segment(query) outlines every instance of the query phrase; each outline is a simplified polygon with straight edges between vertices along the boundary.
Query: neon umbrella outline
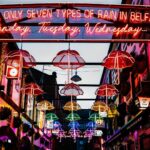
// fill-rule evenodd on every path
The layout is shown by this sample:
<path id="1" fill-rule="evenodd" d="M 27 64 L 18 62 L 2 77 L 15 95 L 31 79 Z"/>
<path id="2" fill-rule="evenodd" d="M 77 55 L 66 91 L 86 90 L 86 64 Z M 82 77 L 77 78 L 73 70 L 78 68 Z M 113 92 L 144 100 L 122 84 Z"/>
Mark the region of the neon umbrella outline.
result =
<path id="1" fill-rule="evenodd" d="M 36 65 L 35 63 L 35 59 L 28 51 L 20 49 L 21 50 L 15 50 L 8 53 L 4 59 L 3 62 L 8 63 L 13 63 L 13 62 L 13 58 L 14 60 L 18 60 L 18 61 L 21 66 L 21 67 L 25 68 L 29 68 L 34 66 Z M 9 62 L 10 58 L 12 61 Z M 14 63 L 18 63 L 16 62 L 14 62 Z"/>
<path id="2" fill-rule="evenodd" d="M 89 129 L 91 130 L 88 129 L 84 131 L 84 137 L 87 138 L 88 138 L 88 144 L 92 138 L 94 134 L 94 130 Z"/>
<path id="3" fill-rule="evenodd" d="M 39 86 L 35 83 L 31 82 L 33 83 L 30 83 L 25 85 L 21 88 L 21 92 L 28 95 L 35 95 L 35 96 L 43 94 L 45 92 L 39 87 L 41 86 Z"/>
<path id="4" fill-rule="evenodd" d="M 80 105 L 78 103 L 74 101 L 70 101 L 66 103 L 63 108 L 64 108 L 64 110 L 72 111 L 76 111 L 81 109 Z"/>
<path id="5" fill-rule="evenodd" d="M 32 96 L 30 97 L 40 95 L 44 93 L 44 91 L 35 83 L 30 83 L 25 85 L 21 88 L 21 92 L 25 94 Z M 34 110 L 35 106 L 34 108 L 35 104 L 35 100 L 33 97 L 33 107 L 32 120 L 34 120 Z"/>
<path id="6" fill-rule="evenodd" d="M 79 137 L 80 137 L 80 135 L 81 131 L 78 129 L 71 129 L 70 128 L 69 133 L 71 136 L 72 138 L 73 136 L 74 142 L 76 142 L 76 138 Z"/>
<path id="7" fill-rule="evenodd" d="M 68 126 L 72 129 L 78 129 L 78 128 L 80 125 L 77 121 L 73 121 L 69 123 Z"/>
<path id="8" fill-rule="evenodd" d="M 36 106 L 38 110 L 44 111 L 49 110 L 55 109 L 54 108 L 54 107 L 52 103 L 46 100 L 44 100 L 42 101 L 36 104 L 38 105 Z"/>
<path id="9" fill-rule="evenodd" d="M 108 114 L 108 118 L 114 118 L 114 117 L 119 115 L 119 112 L 117 110 L 117 106 L 114 104 L 110 104 L 109 107 Z"/>
<path id="10" fill-rule="evenodd" d="M 103 118 L 97 113 L 94 113 L 90 115 L 89 120 L 96 122 L 96 120 L 99 120 Z"/>
<path id="11" fill-rule="evenodd" d="M 100 85 L 98 89 L 96 90 L 95 94 L 98 96 L 105 96 L 106 98 L 106 105 L 108 102 L 108 96 L 114 96 L 118 94 L 119 92 L 115 87 L 114 85 L 108 84 L 102 84 L 104 85 Z"/>
<path id="12" fill-rule="evenodd" d="M 106 112 L 108 110 L 108 106 L 103 102 L 99 101 L 95 101 L 91 108 L 91 110 L 97 111 L 100 112 Z"/>
<path id="13" fill-rule="evenodd" d="M 78 85 L 73 83 L 68 83 L 70 84 L 66 84 L 65 87 L 64 87 L 60 90 L 60 94 L 62 94 L 66 96 L 76 96 L 83 95 L 83 91 L 82 90 Z"/>
<path id="14" fill-rule="evenodd" d="M 85 61 L 84 60 L 79 54 L 76 50 L 72 50 L 68 49 L 69 50 L 63 50 L 57 53 L 57 54 L 52 61 L 54 66 L 58 67 L 62 69 L 77 69 L 85 65 Z M 69 62 L 69 66 L 68 64 Z"/>
<path id="15" fill-rule="evenodd" d="M 62 124 L 58 121 L 56 119 L 53 123 L 54 129 L 59 129 L 60 130 L 62 126 Z"/>
<path id="16" fill-rule="evenodd" d="M 61 131 L 60 129 L 57 135 L 57 137 L 61 140 L 58 142 L 61 142 L 62 138 L 65 137 L 66 137 L 65 131 L 61 129 Z"/>
<path id="17" fill-rule="evenodd" d="M 88 129 L 92 129 L 97 127 L 96 123 L 93 121 L 91 121 L 87 123 L 86 126 Z"/>
<path id="18" fill-rule="evenodd" d="M 79 115 L 77 113 L 73 113 L 73 112 L 69 114 L 66 118 L 67 120 L 72 121 L 77 121 L 81 119 Z"/>
<path id="19" fill-rule="evenodd" d="M 46 115 L 46 119 L 49 120 L 50 120 L 54 121 L 59 119 L 55 113 L 47 113 Z"/>
<path id="20" fill-rule="evenodd" d="M 120 82 L 120 74 L 119 70 L 122 69 L 129 67 L 131 67 L 134 63 L 135 61 L 133 57 L 128 53 L 124 51 L 121 51 L 115 50 L 111 52 L 110 52 L 108 56 L 104 59 L 102 65 L 108 69 L 117 69 L 118 78 L 118 82 L 115 84 L 119 84 Z"/>

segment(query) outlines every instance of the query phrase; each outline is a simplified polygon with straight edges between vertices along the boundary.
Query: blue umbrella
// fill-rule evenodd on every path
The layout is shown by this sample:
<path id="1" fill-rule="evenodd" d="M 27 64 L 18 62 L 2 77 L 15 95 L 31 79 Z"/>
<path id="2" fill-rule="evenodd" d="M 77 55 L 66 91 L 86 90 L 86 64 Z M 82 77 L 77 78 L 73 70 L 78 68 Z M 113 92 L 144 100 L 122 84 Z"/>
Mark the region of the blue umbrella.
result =
<path id="1" fill-rule="evenodd" d="M 53 123 L 54 129 L 57 129 L 62 127 L 61 123 L 58 121 L 54 121 Z"/>
<path id="2" fill-rule="evenodd" d="M 91 121 L 87 123 L 86 126 L 88 128 L 93 128 L 91 129 L 96 128 L 96 123 L 92 121 Z"/>
<path id="3" fill-rule="evenodd" d="M 80 125 L 77 121 L 73 121 L 69 123 L 68 126 L 72 128 L 70 129 L 77 129 Z"/>

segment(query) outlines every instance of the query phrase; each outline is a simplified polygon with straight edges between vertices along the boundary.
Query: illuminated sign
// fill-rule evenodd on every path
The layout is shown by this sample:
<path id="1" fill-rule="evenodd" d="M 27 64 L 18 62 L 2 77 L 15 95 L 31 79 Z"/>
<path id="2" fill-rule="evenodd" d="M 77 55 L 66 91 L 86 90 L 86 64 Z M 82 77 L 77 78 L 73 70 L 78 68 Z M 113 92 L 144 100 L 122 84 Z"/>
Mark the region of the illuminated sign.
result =
<path id="1" fill-rule="evenodd" d="M 37 8 L 29 8 L 15 9 L 13 8 L 9 10 L 7 9 L 0 10 L 3 17 L 6 23 L 7 24 L 0 23 L 0 34 L 11 33 L 15 34 L 15 38 L 22 37 L 20 36 L 31 38 L 32 40 L 34 34 L 40 34 L 43 38 L 60 39 L 64 39 L 67 34 L 70 38 L 81 39 L 86 39 L 93 36 L 96 39 L 102 38 L 103 39 L 106 34 L 110 38 L 108 35 L 114 35 L 114 37 L 121 37 L 124 35 L 128 35 L 132 38 L 138 38 L 139 34 L 143 32 L 147 32 L 147 28 L 145 28 L 139 25 L 141 23 L 150 23 L 150 13 L 145 11 L 131 11 L 121 10 L 109 8 L 94 8 L 88 7 L 68 8 L 64 9 L 56 8 L 57 9 L 49 8 Z M 19 21 L 24 19 L 26 17 L 25 21 Z M 40 38 L 37 35 L 36 38 Z M 121 24 L 118 26 L 119 22 Z M 117 22 L 117 24 L 114 23 Z M 59 36 L 62 35 L 62 37 Z"/>
<path id="2" fill-rule="evenodd" d="M 149 107 L 150 97 L 144 97 L 140 96 L 138 97 L 139 99 L 140 105 L 140 109 L 145 109 Z"/>

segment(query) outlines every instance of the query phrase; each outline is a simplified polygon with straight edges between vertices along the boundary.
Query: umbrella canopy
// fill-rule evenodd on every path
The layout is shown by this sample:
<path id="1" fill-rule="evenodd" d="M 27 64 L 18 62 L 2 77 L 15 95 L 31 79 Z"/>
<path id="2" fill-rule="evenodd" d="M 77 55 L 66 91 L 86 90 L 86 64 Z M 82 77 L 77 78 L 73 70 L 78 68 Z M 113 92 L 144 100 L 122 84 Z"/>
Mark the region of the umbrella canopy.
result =
<path id="1" fill-rule="evenodd" d="M 108 118 L 114 118 L 114 117 L 119 115 L 119 112 L 117 110 L 117 106 L 114 104 L 110 104 L 109 107 L 108 114 Z"/>
<path id="2" fill-rule="evenodd" d="M 30 83 L 28 84 L 27 84 L 21 88 L 21 92 L 25 93 L 23 94 L 34 95 L 40 95 L 44 93 L 44 91 L 35 83 Z"/>
<path id="3" fill-rule="evenodd" d="M 77 71 L 76 71 L 74 76 L 71 77 L 71 80 L 75 82 L 81 81 L 81 78 L 78 74 L 77 76 Z"/>
<path id="4" fill-rule="evenodd" d="M 76 50 L 72 50 L 68 49 L 69 50 L 64 50 L 60 51 L 52 61 L 54 66 L 58 67 L 62 69 L 77 69 L 85 65 L 85 61 L 84 60 L 79 54 Z"/>
<path id="5" fill-rule="evenodd" d="M 58 120 L 59 119 L 55 113 L 49 113 L 47 114 L 46 115 L 46 119 L 49 120 Z"/>
<path id="6" fill-rule="evenodd" d="M 83 91 L 82 90 L 78 85 L 73 83 L 68 83 L 70 84 L 66 84 L 65 87 L 60 90 L 60 94 L 62 94 L 68 96 L 74 96 L 83 95 Z"/>
<path id="7" fill-rule="evenodd" d="M 35 60 L 33 56 L 31 55 L 30 54 L 28 51 L 24 50 L 14 50 L 10 52 L 9 52 L 4 59 L 4 62 L 8 64 L 7 65 L 15 66 L 18 67 L 15 65 L 20 65 L 20 60 L 22 61 L 23 65 L 24 66 L 20 66 L 24 68 L 29 68 L 35 66 Z"/>
<path id="8" fill-rule="evenodd" d="M 108 110 L 108 106 L 103 102 L 99 101 L 95 101 L 91 108 L 91 109 L 95 111 L 104 112 Z"/>
<path id="9" fill-rule="evenodd" d="M 64 110 L 72 111 L 76 111 L 81 109 L 80 105 L 76 102 L 74 101 L 71 101 L 67 102 L 64 106 Z"/>
<path id="10" fill-rule="evenodd" d="M 121 51 L 115 50 L 111 52 L 110 53 L 103 61 L 103 66 L 104 66 L 109 69 L 121 69 L 125 68 L 130 67 L 133 65 L 135 61 L 133 57 L 128 53 L 124 51 Z"/>
<path id="11" fill-rule="evenodd" d="M 90 115 L 89 120 L 91 120 L 95 122 L 97 121 L 95 120 L 99 120 L 103 118 L 97 113 L 94 113 Z"/>
<path id="12" fill-rule="evenodd" d="M 54 129 L 59 129 L 57 128 L 61 129 L 62 126 L 60 122 L 55 120 L 53 123 Z"/>
<path id="13" fill-rule="evenodd" d="M 36 106 L 38 110 L 44 111 L 49 110 L 55 109 L 54 108 L 54 107 L 52 103 L 46 100 L 44 100 L 42 101 L 36 104 L 38 105 Z"/>
<path id="14" fill-rule="evenodd" d="M 71 113 L 65 118 L 70 121 L 75 121 L 80 120 L 80 116 L 76 113 L 72 113 L 74 112 Z"/>
<path id="15" fill-rule="evenodd" d="M 70 122 L 68 126 L 72 129 L 77 129 L 80 125 L 77 121 L 73 121 L 71 122 Z"/>
<path id="16" fill-rule="evenodd" d="M 118 91 L 115 87 L 114 85 L 108 84 L 102 84 L 104 85 L 99 85 L 101 86 L 97 89 L 95 94 L 98 96 L 107 96 L 105 97 L 109 96 L 112 96 L 117 95 Z"/>
<path id="17" fill-rule="evenodd" d="M 85 137 L 92 138 L 92 137 L 94 134 L 94 130 L 91 130 L 87 129 L 86 131 L 85 129 L 84 136 Z"/>
<path id="18" fill-rule="evenodd" d="M 72 137 L 73 137 L 75 141 L 77 137 L 80 137 L 80 132 L 82 132 L 78 129 L 71 129 L 70 128 L 69 133 L 71 136 Z"/>
<path id="19" fill-rule="evenodd" d="M 86 127 L 91 129 L 96 128 L 96 123 L 93 121 L 91 121 L 87 123 L 86 126 Z"/>

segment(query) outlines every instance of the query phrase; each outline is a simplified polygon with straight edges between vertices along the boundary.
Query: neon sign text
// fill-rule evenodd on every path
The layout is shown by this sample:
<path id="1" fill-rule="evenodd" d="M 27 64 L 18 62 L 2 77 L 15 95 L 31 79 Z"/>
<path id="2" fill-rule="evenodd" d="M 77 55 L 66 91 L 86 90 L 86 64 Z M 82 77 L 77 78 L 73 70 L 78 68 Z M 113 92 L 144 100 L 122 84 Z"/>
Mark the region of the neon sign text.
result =
<path id="1" fill-rule="evenodd" d="M 16 23 L 12 26 L 1 26 L 0 24 L 0 33 L 4 33 L 2 34 L 7 33 L 14 32 L 20 34 L 21 36 L 29 34 L 31 32 L 31 28 L 28 26 L 18 26 L 18 24 Z"/>
<path id="2" fill-rule="evenodd" d="M 92 28 L 88 22 L 85 26 L 86 32 L 86 33 L 91 34 L 98 34 L 109 33 L 113 33 L 117 36 L 124 34 L 130 34 L 134 37 L 138 36 L 139 34 L 142 30 L 142 28 L 140 27 L 136 27 L 134 28 L 129 26 L 128 24 L 123 27 L 117 27 L 119 28 L 115 27 L 108 27 L 105 23 L 102 27 L 101 25 L 100 27 L 101 23 L 97 23 L 95 26 L 95 27 Z"/>
<path id="3" fill-rule="evenodd" d="M 113 33 L 117 37 L 123 34 L 129 34 L 133 36 L 131 37 L 136 37 L 143 31 L 142 28 L 143 27 L 132 27 L 127 24 L 125 26 L 121 27 L 113 27 L 107 26 L 107 24 L 96 23 L 94 27 L 89 25 L 91 24 L 90 23 L 86 23 L 84 26 L 85 30 L 85 34 L 91 34 L 89 35 L 100 34 L 109 34 Z M 59 26 L 53 26 L 49 25 L 52 23 L 48 22 L 40 22 L 39 25 L 38 33 L 45 33 L 53 35 L 62 34 L 68 34 L 72 37 L 76 36 L 77 35 L 81 32 L 81 29 L 79 27 L 75 26 L 68 26 L 65 22 L 63 25 Z M 1 26 L 0 24 L 0 33 L 7 33 L 12 32 L 20 34 L 22 36 L 26 35 L 30 33 L 32 33 L 32 28 L 28 26 L 20 26 L 16 23 L 15 22 L 13 26 Z"/>
<path id="4" fill-rule="evenodd" d="M 66 34 L 66 33 L 73 37 L 74 36 L 78 34 L 79 32 L 80 34 L 80 28 L 78 27 L 73 27 L 67 26 L 66 22 L 64 25 L 60 26 L 48 26 L 46 25 L 51 23 L 45 22 L 41 22 L 40 25 L 43 25 L 38 29 L 40 30 L 37 32 L 41 33 L 46 33 L 54 35 L 64 33 L 62 34 Z"/>
<path id="5" fill-rule="evenodd" d="M 118 21 L 126 23 L 131 23 L 129 22 L 135 23 L 139 23 L 146 22 L 144 23 L 150 22 L 150 12 L 131 11 L 131 12 L 120 10 L 121 11 L 114 9 L 73 9 L 58 9 L 54 10 L 51 8 L 31 8 L 29 9 L 10 10 L 3 11 L 2 14 L 5 20 L 16 20 L 20 19 L 24 17 L 31 18 L 38 18 L 42 19 L 49 18 L 49 19 L 54 18 L 67 18 L 80 19 L 84 18 L 85 19 L 93 19 L 93 18 L 106 20 L 109 21 Z M 44 21 L 43 19 L 42 21 Z"/>

